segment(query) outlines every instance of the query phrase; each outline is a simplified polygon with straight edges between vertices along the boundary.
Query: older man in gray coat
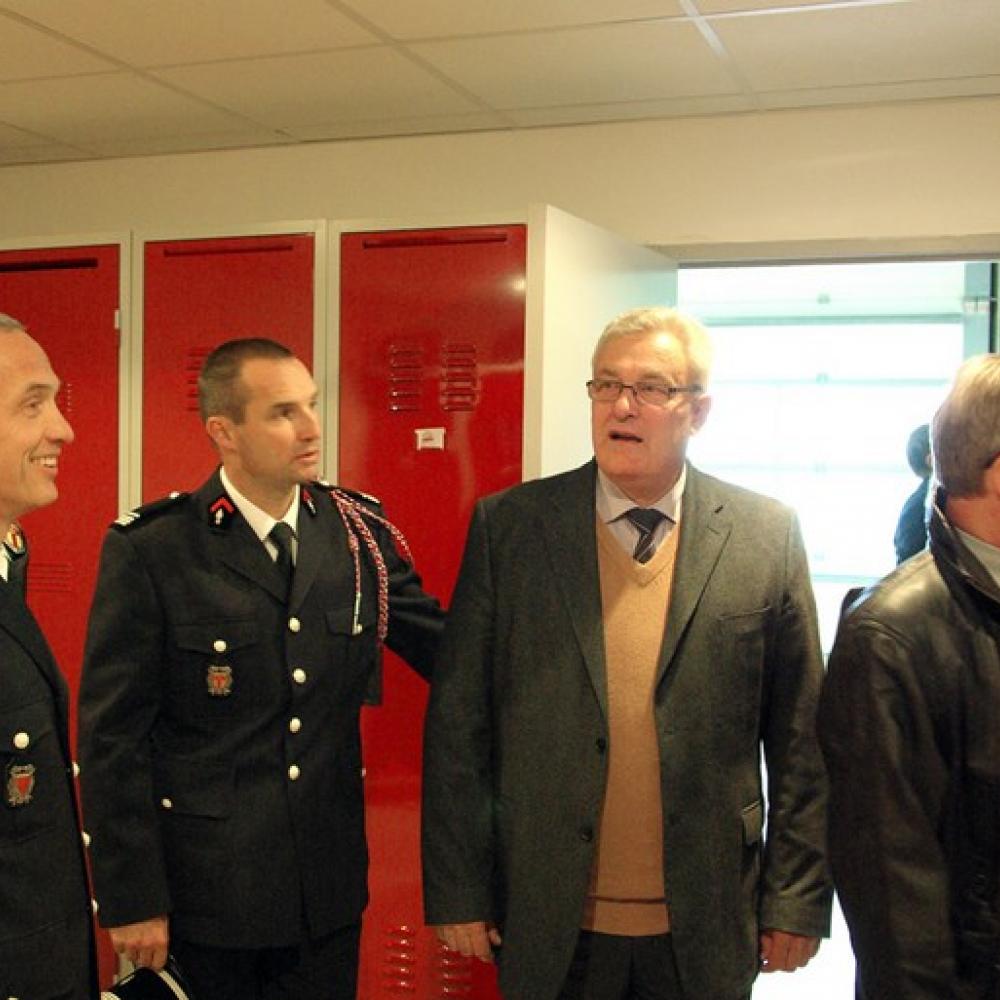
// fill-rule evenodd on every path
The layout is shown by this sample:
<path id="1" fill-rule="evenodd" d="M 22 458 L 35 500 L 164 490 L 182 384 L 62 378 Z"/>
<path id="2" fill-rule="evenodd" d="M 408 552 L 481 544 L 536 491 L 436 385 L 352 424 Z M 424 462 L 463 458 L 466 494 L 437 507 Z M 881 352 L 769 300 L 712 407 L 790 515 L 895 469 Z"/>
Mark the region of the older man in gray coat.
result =
<path id="1" fill-rule="evenodd" d="M 621 1000 L 626 997 L 731 1000 L 748 995 L 758 971 L 792 970 L 809 962 L 828 926 L 831 894 L 823 855 L 825 784 L 812 724 L 823 667 L 805 556 L 794 515 L 781 504 L 703 475 L 685 462 L 686 445 L 708 416 L 711 348 L 703 328 L 672 309 L 628 312 L 611 323 L 598 343 L 589 384 L 595 461 L 569 473 L 527 483 L 482 501 L 475 510 L 427 715 L 424 786 L 424 881 L 426 917 L 446 946 L 467 955 L 499 956 L 501 990 L 516 1000 Z M 760 765 L 762 746 L 768 774 L 766 802 Z"/>

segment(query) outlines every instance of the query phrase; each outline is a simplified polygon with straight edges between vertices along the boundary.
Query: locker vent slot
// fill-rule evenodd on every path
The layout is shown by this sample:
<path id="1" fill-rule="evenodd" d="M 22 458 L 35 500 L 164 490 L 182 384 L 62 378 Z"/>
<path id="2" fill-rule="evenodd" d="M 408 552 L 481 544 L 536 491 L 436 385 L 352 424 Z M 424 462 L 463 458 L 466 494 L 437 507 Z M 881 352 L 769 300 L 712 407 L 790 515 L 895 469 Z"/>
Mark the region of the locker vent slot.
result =
<path id="1" fill-rule="evenodd" d="M 388 928 L 386 932 L 386 946 L 382 965 L 383 985 L 386 993 L 393 995 L 411 995 L 416 993 L 417 986 L 416 977 L 416 933 L 413 927 L 404 925 Z"/>
<path id="2" fill-rule="evenodd" d="M 198 377 L 205 360 L 214 348 L 213 347 L 190 347 L 186 353 L 183 368 L 185 384 L 185 411 L 199 413 L 198 396 Z"/>
<path id="3" fill-rule="evenodd" d="M 70 258 L 68 259 L 24 261 L 0 263 L 0 273 L 32 272 L 64 270 L 97 269 L 99 263 L 96 258 Z"/>
<path id="4" fill-rule="evenodd" d="M 168 247 L 163 249 L 164 258 L 250 254 L 293 251 L 295 247 L 290 243 L 274 243 L 263 245 L 222 247 L 218 246 L 182 246 Z"/>
<path id="5" fill-rule="evenodd" d="M 442 351 L 442 370 L 440 382 L 439 401 L 442 409 L 448 411 L 466 411 L 475 409 L 478 404 L 480 388 L 476 345 L 472 343 L 444 343 Z"/>
<path id="6" fill-rule="evenodd" d="M 57 405 L 64 415 L 68 418 L 72 417 L 75 412 L 75 395 L 73 382 L 66 380 L 61 385 L 57 397 Z"/>
<path id="7" fill-rule="evenodd" d="M 73 591 L 72 583 L 76 574 L 72 563 L 48 562 L 32 558 L 28 567 L 28 576 L 30 589 L 39 592 L 68 594 Z"/>
<path id="8" fill-rule="evenodd" d="M 390 412 L 416 411 L 420 408 L 421 396 L 421 387 L 424 370 L 423 348 L 413 344 L 389 344 L 388 405 Z"/>
<path id="9" fill-rule="evenodd" d="M 453 234 L 445 232 L 428 235 L 397 235 L 373 236 L 362 240 L 363 249 L 370 250 L 465 245 L 506 243 L 509 237 L 507 233 L 494 231 L 472 234 L 457 232 Z"/>
<path id="10" fill-rule="evenodd" d="M 439 942 L 433 959 L 434 985 L 433 998 L 450 998 L 471 997 L 473 989 L 472 959 L 448 951 Z"/>

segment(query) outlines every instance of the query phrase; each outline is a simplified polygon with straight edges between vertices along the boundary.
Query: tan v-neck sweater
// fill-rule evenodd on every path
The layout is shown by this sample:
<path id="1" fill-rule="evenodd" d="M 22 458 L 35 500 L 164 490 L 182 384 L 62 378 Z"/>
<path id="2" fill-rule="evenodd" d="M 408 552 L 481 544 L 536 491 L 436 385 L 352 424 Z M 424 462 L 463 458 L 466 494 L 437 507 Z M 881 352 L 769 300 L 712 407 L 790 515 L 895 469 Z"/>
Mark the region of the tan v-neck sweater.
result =
<path id="1" fill-rule="evenodd" d="M 669 931 L 669 915 L 665 901 L 659 752 L 653 708 L 654 683 L 670 597 L 679 527 L 673 529 L 647 564 L 636 563 L 601 521 L 597 520 L 598 556 L 602 599 L 607 683 L 609 738 L 609 770 L 595 862 L 584 912 L 583 928 L 603 933 L 633 936 L 659 934 Z"/>

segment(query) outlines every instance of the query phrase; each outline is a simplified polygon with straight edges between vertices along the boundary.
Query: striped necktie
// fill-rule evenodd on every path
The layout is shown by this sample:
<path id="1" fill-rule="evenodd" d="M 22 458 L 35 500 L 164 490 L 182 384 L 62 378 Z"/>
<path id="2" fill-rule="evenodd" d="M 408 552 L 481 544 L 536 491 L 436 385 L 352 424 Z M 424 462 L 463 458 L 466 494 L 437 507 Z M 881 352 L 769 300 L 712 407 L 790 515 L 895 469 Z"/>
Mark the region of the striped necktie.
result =
<path id="1" fill-rule="evenodd" d="M 635 507 L 626 512 L 626 516 L 640 533 L 633 552 L 633 558 L 640 563 L 647 563 L 654 553 L 653 537 L 657 527 L 667 516 L 655 508 L 643 508 Z"/>

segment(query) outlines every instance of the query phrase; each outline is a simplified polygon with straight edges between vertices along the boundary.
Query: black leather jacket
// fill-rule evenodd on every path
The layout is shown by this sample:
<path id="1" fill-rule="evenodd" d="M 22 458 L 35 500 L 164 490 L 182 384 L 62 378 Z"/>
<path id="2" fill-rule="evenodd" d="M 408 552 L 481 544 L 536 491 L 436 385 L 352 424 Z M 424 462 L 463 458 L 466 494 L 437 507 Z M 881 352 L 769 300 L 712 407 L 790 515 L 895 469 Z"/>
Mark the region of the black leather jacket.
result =
<path id="1" fill-rule="evenodd" d="M 851 604 L 841 621 L 820 705 L 819 734 L 830 777 L 830 860 L 858 962 L 858 994 L 868 1000 L 994 1000 L 1000 998 L 1000 688 L 1000 589 L 944 517 L 944 494 L 939 495 L 930 521 L 930 550 L 913 558 Z"/>

